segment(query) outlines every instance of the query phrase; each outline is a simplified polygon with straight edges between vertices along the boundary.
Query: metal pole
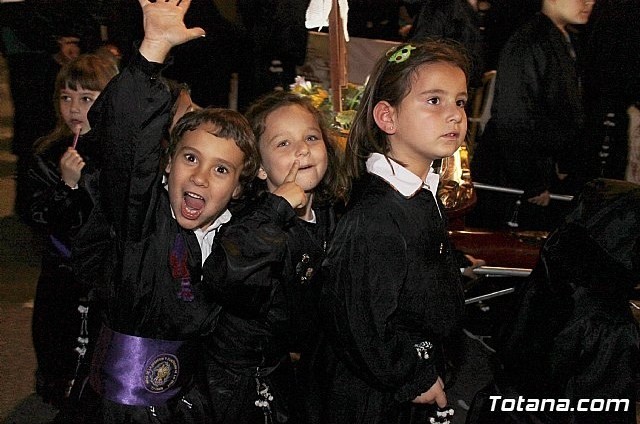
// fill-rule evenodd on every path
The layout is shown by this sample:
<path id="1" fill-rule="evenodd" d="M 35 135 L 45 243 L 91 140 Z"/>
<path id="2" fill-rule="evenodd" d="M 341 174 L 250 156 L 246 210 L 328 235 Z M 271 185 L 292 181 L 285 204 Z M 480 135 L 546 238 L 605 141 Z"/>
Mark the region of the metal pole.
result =
<path id="1" fill-rule="evenodd" d="M 496 186 L 482 183 L 473 181 L 473 186 L 479 189 L 498 192 L 506 193 L 511 194 L 520 195 L 524 194 L 524 191 L 519 189 Z M 550 194 L 550 198 L 554 200 L 569 201 L 573 201 L 573 196 L 569 195 Z"/>
<path id="2" fill-rule="evenodd" d="M 473 269 L 474 274 L 492 276 L 506 276 L 525 277 L 529 276 L 532 271 L 531 269 L 523 268 L 491 267 L 493 266 L 482 266 Z"/>
<path id="3" fill-rule="evenodd" d="M 468 299 L 465 300 L 465 305 L 475 303 L 492 298 L 512 293 L 515 291 L 515 288 L 507 288 L 509 289 L 505 289 L 491 293 L 483 295 Z"/>

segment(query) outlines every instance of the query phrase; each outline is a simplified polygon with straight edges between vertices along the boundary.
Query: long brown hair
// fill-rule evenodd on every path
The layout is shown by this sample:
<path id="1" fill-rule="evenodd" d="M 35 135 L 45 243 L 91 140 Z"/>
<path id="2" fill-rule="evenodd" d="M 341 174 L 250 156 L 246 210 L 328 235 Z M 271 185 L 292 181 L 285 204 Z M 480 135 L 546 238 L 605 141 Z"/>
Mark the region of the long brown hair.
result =
<path id="1" fill-rule="evenodd" d="M 367 84 L 347 141 L 345 162 L 347 175 L 350 182 L 364 173 L 366 160 L 373 153 L 379 153 L 387 156 L 391 147 L 386 133 L 379 128 L 374 120 L 373 113 L 374 108 L 379 101 L 386 101 L 392 106 L 397 106 L 409 93 L 418 71 L 423 65 L 442 62 L 451 64 L 460 68 L 468 79 L 470 63 L 463 47 L 458 42 L 438 39 L 412 44 L 407 54 L 403 56 L 404 60 L 396 61 L 388 60 L 396 53 L 401 54 L 400 49 L 406 49 L 407 45 L 401 45 L 391 50 L 377 61 Z"/>
<path id="2" fill-rule="evenodd" d="M 96 54 L 81 54 L 81 55 L 67 63 L 61 68 L 57 75 L 54 88 L 53 102 L 57 119 L 56 126 L 49 134 L 38 139 L 35 145 L 36 152 L 41 152 L 45 150 L 53 143 L 61 139 L 72 136 L 72 131 L 65 122 L 60 112 L 59 100 L 61 91 L 66 88 L 77 90 L 78 86 L 88 90 L 101 92 L 112 78 L 119 72 L 115 61 Z"/>
<path id="3" fill-rule="evenodd" d="M 256 138 L 256 143 L 259 143 L 259 139 L 265 131 L 266 119 L 271 113 L 280 108 L 293 105 L 297 105 L 305 109 L 312 115 L 319 125 L 327 153 L 328 159 L 327 169 L 321 181 L 314 191 L 314 204 L 326 202 L 332 202 L 343 197 L 345 184 L 343 169 L 343 155 L 334 138 L 326 125 L 324 117 L 319 110 L 315 108 L 309 99 L 290 92 L 280 91 L 274 91 L 263 96 L 257 100 L 250 106 L 245 114 L 250 122 Z M 257 180 L 256 185 L 261 184 Z"/>

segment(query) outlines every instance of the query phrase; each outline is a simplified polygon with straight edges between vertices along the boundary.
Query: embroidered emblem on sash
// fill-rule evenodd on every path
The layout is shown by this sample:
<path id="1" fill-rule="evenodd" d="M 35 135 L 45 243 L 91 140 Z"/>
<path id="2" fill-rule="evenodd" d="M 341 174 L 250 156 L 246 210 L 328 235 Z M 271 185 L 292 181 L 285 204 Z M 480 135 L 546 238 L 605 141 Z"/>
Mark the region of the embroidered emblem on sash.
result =
<path id="1" fill-rule="evenodd" d="M 163 354 L 156 357 L 148 363 L 145 369 L 144 378 L 144 385 L 147 390 L 153 393 L 161 393 L 169 389 L 174 386 L 178 378 L 179 372 L 179 362 L 176 356 L 168 354 Z"/>

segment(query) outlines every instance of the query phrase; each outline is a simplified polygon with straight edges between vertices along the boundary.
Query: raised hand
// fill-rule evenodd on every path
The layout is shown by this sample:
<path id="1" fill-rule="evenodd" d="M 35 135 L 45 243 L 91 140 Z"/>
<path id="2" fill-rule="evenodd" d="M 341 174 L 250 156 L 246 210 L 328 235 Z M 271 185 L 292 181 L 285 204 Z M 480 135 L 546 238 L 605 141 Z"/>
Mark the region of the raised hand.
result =
<path id="1" fill-rule="evenodd" d="M 185 43 L 196 38 L 205 36 L 205 31 L 198 27 L 187 29 L 184 23 L 184 17 L 190 5 L 191 0 L 172 0 L 151 2 L 147 0 L 139 0 L 143 13 L 143 20 L 145 35 L 140 47 L 140 52 L 148 61 L 162 63 L 165 59 L 172 47 Z"/>
<path id="2" fill-rule="evenodd" d="M 69 147 L 62 156 L 59 163 L 61 176 L 64 183 L 71 188 L 75 188 L 77 185 L 81 175 L 81 171 L 86 164 L 75 148 Z"/>
<path id="3" fill-rule="evenodd" d="M 274 194 L 283 197 L 295 209 L 304 207 L 307 203 L 307 196 L 303 189 L 295 182 L 299 167 L 299 161 L 295 160 L 289 172 L 282 183 L 273 193 Z"/>

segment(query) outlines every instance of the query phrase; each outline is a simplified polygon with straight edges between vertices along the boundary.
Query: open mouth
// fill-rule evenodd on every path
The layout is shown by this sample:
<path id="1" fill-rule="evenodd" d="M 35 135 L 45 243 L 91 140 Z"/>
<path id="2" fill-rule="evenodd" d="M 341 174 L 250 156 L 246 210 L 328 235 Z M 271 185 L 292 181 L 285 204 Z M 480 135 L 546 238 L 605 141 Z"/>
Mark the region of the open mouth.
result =
<path id="1" fill-rule="evenodd" d="M 185 192 L 183 198 L 181 209 L 181 213 L 184 218 L 192 220 L 193 219 L 197 219 L 201 215 L 205 205 L 205 201 L 203 197 L 197 194 L 190 192 Z"/>

